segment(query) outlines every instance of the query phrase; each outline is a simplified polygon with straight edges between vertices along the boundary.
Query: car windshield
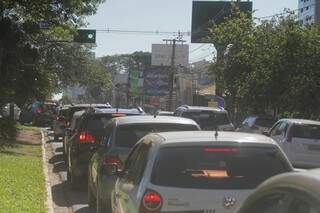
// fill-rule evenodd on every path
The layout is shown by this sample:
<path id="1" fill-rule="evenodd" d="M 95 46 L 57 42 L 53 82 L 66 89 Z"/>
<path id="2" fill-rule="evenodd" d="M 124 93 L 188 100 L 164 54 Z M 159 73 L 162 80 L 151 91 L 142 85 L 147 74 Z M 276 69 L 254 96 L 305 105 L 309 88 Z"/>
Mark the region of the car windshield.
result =
<path id="1" fill-rule="evenodd" d="M 311 139 L 320 139 L 320 125 L 294 125 L 292 128 L 292 137 L 300 138 Z"/>
<path id="2" fill-rule="evenodd" d="M 193 125 L 182 124 L 162 123 L 147 123 L 143 124 L 137 124 L 123 125 L 117 128 L 116 133 L 116 143 L 115 141 L 116 146 L 120 147 L 124 147 L 128 148 L 133 147 L 136 143 L 138 141 L 143 137 L 149 133 L 159 132 L 178 131 L 189 131 L 198 130 L 197 126 Z"/>
<path id="3" fill-rule="evenodd" d="M 182 115 L 184 117 L 189 118 L 197 122 L 203 130 L 208 129 L 212 129 L 212 130 L 220 125 L 226 125 L 231 123 L 228 117 L 227 113 L 218 113 L 210 111 L 200 111 L 198 112 L 183 112 Z"/>
<path id="4" fill-rule="evenodd" d="M 270 177 L 280 173 L 291 171 L 289 165 L 278 148 L 236 147 L 214 147 L 210 146 L 202 147 L 197 146 L 195 147 L 169 147 L 163 148 L 159 151 L 152 174 L 151 182 L 156 185 L 172 187 L 185 188 L 212 189 L 252 189 Z"/>

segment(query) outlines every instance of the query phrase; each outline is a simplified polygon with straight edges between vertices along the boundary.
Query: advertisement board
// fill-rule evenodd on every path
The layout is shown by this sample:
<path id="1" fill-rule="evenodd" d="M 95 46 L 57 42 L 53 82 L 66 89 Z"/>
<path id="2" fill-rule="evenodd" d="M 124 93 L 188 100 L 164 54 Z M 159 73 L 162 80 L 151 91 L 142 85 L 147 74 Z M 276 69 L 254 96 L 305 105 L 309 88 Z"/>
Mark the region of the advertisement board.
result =
<path id="1" fill-rule="evenodd" d="M 252 16 L 252 9 L 253 7 L 252 2 L 248 2 L 214 1 L 193 1 L 192 12 L 192 19 L 191 42 L 194 43 L 208 43 L 204 40 L 209 34 L 208 26 L 210 26 L 210 22 L 214 24 L 219 24 L 223 22 L 225 18 L 230 16 L 231 14 L 232 5 L 238 6 L 241 11 L 248 13 L 249 16 Z"/>
<path id="2" fill-rule="evenodd" d="M 168 94 L 169 92 L 169 80 L 170 68 L 168 67 L 152 67 L 145 70 L 143 75 L 144 77 L 144 85 L 143 83 L 144 94 L 151 96 L 163 96 Z"/>
<path id="3" fill-rule="evenodd" d="M 172 55 L 172 51 L 173 45 L 171 44 L 152 44 L 152 65 L 155 66 L 171 66 Z M 179 66 L 188 67 L 189 53 L 189 47 L 188 45 L 180 44 L 176 44 L 175 51 L 175 66 Z"/>

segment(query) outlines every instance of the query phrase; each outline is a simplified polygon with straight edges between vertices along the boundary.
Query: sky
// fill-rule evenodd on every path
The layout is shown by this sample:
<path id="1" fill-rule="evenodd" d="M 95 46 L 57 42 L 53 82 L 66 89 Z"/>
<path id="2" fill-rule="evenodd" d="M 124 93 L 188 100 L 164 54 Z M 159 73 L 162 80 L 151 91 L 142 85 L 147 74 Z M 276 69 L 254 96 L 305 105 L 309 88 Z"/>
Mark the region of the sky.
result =
<path id="1" fill-rule="evenodd" d="M 180 31 L 185 32 L 191 31 L 192 0 L 106 0 L 105 4 L 100 5 L 96 14 L 88 18 L 87 21 L 89 24 L 87 28 L 101 30 L 107 30 L 108 28 L 112 30 L 138 30 L 155 31 L 176 32 Z M 96 57 L 108 55 L 128 53 L 132 53 L 136 51 L 147 51 L 151 52 L 151 45 L 154 43 L 163 43 L 162 39 L 170 39 L 174 38 L 174 34 L 161 35 L 153 34 L 144 35 L 140 34 L 116 33 L 99 32 L 98 30 L 96 41 L 97 46 L 95 50 Z M 294 10 L 298 8 L 298 0 L 252 0 L 255 12 L 253 17 L 264 17 L 282 12 L 284 8 L 288 8 Z M 190 52 L 189 61 L 193 62 L 205 59 L 210 60 L 214 49 L 213 45 L 190 44 Z M 186 36 L 183 39 L 190 43 L 190 37 Z"/>

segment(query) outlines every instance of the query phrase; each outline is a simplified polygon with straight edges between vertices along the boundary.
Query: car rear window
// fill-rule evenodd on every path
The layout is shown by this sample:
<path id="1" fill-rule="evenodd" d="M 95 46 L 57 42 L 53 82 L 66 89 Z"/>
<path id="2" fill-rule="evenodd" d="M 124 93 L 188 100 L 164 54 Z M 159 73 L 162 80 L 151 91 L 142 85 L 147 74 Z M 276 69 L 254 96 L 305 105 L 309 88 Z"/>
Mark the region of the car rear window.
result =
<path id="1" fill-rule="evenodd" d="M 86 129 L 91 133 L 95 135 L 97 135 L 102 136 L 104 133 L 104 128 L 107 123 L 112 117 L 111 113 L 110 115 L 106 114 L 108 115 L 99 116 L 95 116 L 89 117 L 87 122 Z"/>
<path id="2" fill-rule="evenodd" d="M 255 125 L 265 127 L 271 128 L 275 123 L 276 121 L 274 119 L 270 118 L 257 118 L 256 121 Z"/>
<path id="3" fill-rule="evenodd" d="M 291 133 L 292 131 L 292 137 L 300 138 L 315 139 L 320 139 L 320 125 L 294 125 L 292 128 Z"/>
<path id="4" fill-rule="evenodd" d="M 145 123 L 143 124 L 139 124 L 123 125 L 117 128 L 116 133 L 116 146 L 129 148 L 133 147 L 136 143 L 138 141 L 143 137 L 149 133 L 154 132 L 159 132 L 180 131 L 193 131 L 198 130 L 197 126 L 193 125 L 179 124 L 169 124 L 163 123 L 159 124 L 159 123 L 155 124 L 149 123 Z"/>
<path id="5" fill-rule="evenodd" d="M 227 113 L 218 113 L 211 111 L 200 111 L 198 112 L 186 112 L 182 113 L 182 117 L 190 118 L 191 119 L 195 121 L 200 125 L 201 129 L 214 129 L 216 126 L 229 124 L 231 123 L 228 117 Z"/>
<path id="6" fill-rule="evenodd" d="M 252 189 L 262 182 L 270 177 L 280 173 L 291 171 L 291 168 L 277 147 L 273 148 L 242 147 L 240 148 L 234 147 L 168 147 L 160 149 L 153 169 L 151 182 L 156 185 L 171 187 L 186 188 L 209 189 Z"/>

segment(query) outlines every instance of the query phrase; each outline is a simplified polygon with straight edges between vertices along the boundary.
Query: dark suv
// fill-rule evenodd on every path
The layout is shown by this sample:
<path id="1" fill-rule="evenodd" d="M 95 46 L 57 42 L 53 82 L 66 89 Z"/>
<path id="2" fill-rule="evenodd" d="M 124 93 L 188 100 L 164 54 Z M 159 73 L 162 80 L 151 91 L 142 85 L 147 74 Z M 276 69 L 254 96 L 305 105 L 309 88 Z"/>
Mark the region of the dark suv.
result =
<path id="1" fill-rule="evenodd" d="M 83 181 L 87 178 L 87 173 L 88 163 L 94 152 L 97 150 L 98 144 L 97 142 L 101 140 L 104 134 L 104 128 L 106 124 L 111 118 L 130 115 L 142 115 L 145 113 L 141 110 L 137 109 L 116 109 L 112 108 L 108 109 L 92 109 L 92 108 L 85 111 L 80 111 L 75 113 L 72 125 L 73 132 L 69 132 L 68 134 L 73 133 L 70 136 L 70 138 L 65 145 L 65 149 L 67 152 L 67 165 L 68 167 L 67 174 L 68 179 L 71 183 L 73 188 L 80 188 Z"/>
<path id="2" fill-rule="evenodd" d="M 227 111 L 222 109 L 208 107 L 183 105 L 177 108 L 174 113 L 175 116 L 189 118 L 197 122 L 200 126 L 202 130 L 213 130 L 217 129 L 221 131 L 234 131 L 234 126 L 230 120 Z"/>

